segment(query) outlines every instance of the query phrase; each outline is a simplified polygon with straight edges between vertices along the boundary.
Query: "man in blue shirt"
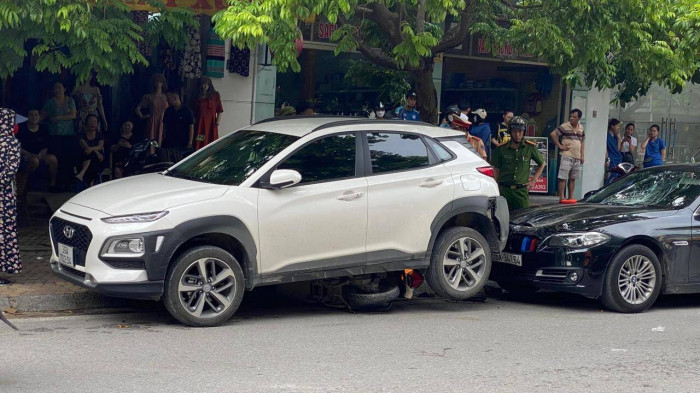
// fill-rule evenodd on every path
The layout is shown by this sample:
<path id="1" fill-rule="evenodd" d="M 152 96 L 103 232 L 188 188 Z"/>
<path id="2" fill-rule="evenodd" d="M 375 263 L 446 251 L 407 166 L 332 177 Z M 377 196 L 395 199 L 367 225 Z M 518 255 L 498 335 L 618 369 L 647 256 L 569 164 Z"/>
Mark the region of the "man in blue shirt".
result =
<path id="1" fill-rule="evenodd" d="M 472 125 L 469 131 L 470 134 L 479 138 L 484 141 L 485 145 L 486 154 L 490 157 L 490 145 L 491 129 L 490 125 L 486 123 L 487 112 L 483 109 L 478 109 L 470 113 L 472 120 Z"/>
<path id="2" fill-rule="evenodd" d="M 395 111 L 396 116 L 398 120 L 420 121 L 420 114 L 415 108 L 417 101 L 417 95 L 415 91 L 409 91 L 406 95 L 406 103 L 405 107 L 400 105 Z"/>

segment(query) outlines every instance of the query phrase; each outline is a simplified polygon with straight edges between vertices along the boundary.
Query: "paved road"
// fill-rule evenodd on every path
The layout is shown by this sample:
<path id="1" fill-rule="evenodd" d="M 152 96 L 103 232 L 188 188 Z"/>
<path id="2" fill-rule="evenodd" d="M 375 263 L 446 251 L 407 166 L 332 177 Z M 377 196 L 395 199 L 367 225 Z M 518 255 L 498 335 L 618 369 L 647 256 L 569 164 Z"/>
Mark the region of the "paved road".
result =
<path id="1" fill-rule="evenodd" d="M 700 296 L 665 297 L 658 306 L 641 315 L 624 315 L 601 311 L 597 303 L 577 297 L 549 293 L 524 302 L 508 297 L 490 298 L 485 302 L 449 302 L 434 298 L 397 302 L 390 312 L 357 314 L 256 294 L 247 297 L 240 312 L 225 326 L 206 329 L 189 328 L 175 324 L 161 308 L 126 314 L 13 319 L 22 330 L 19 334 L 0 326 L 0 392 L 246 392 L 251 391 L 320 392 L 338 391 L 457 392 L 550 392 L 554 391 L 607 392 L 626 391 L 649 392 L 697 392 L 700 381 Z"/>

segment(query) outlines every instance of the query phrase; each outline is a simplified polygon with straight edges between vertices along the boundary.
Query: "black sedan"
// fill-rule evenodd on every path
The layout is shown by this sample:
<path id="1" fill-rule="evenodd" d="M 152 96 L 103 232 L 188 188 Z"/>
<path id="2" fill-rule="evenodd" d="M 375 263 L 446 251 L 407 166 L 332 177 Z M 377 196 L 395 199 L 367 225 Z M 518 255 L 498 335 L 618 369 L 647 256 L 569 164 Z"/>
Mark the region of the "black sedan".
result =
<path id="1" fill-rule="evenodd" d="M 540 289 L 570 292 L 601 300 L 607 308 L 621 312 L 641 312 L 650 307 L 661 293 L 700 293 L 700 165 L 689 164 L 657 167 L 635 172 L 593 193 L 576 205 L 552 205 L 514 213 L 511 219 L 511 230 L 506 248 L 503 253 L 493 255 L 495 262 L 490 276 L 503 288 L 515 294 L 534 292 Z"/>

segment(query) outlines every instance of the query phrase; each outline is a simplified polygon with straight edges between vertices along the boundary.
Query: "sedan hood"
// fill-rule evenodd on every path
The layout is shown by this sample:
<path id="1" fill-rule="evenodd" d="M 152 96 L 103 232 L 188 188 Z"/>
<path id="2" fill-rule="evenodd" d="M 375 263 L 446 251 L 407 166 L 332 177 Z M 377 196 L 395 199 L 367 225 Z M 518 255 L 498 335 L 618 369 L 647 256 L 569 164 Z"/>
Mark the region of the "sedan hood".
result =
<path id="1" fill-rule="evenodd" d="M 675 211 L 653 209 L 648 207 L 641 207 L 619 206 L 585 203 L 571 205 L 551 205 L 524 211 L 514 214 L 511 219 L 514 231 L 526 232 L 544 229 L 559 231 L 586 231 L 610 225 L 631 221 L 651 219 L 675 214 Z"/>
<path id="2" fill-rule="evenodd" d="M 69 202 L 78 205 L 101 211 L 110 215 L 121 215 L 162 211 L 179 205 L 221 197 L 225 193 L 229 186 L 204 183 L 157 174 L 147 174 L 108 182 L 88 189 L 73 197 Z"/>

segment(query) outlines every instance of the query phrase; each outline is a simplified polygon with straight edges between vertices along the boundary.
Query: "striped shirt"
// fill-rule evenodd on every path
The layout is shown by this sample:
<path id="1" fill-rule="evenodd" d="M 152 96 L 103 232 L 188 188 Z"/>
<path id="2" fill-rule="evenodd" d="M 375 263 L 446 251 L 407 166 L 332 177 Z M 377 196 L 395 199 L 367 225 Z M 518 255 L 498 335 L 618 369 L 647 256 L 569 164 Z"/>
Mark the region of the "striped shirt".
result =
<path id="1" fill-rule="evenodd" d="M 556 129 L 556 133 L 560 138 L 561 144 L 569 149 L 565 151 L 560 151 L 560 155 L 571 157 L 577 159 L 581 159 L 581 146 L 585 138 L 583 126 L 579 123 L 575 130 L 569 122 L 563 124 Z"/>

